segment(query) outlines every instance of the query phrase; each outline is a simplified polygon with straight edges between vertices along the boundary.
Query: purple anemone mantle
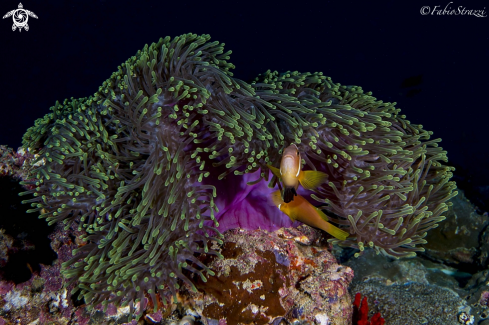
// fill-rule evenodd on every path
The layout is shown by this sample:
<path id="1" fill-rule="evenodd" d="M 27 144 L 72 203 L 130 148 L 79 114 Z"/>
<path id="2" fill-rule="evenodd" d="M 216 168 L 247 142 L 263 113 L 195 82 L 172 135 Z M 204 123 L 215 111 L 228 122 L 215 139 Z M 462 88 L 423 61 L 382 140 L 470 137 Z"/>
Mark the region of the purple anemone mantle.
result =
<path id="1" fill-rule="evenodd" d="M 215 203 L 220 211 L 215 216 L 219 224 L 218 231 L 225 232 L 226 230 L 239 228 L 248 230 L 261 229 L 269 231 L 274 231 L 284 227 L 296 227 L 302 223 L 294 222 L 276 207 L 271 200 L 271 194 L 278 189 L 277 185 L 273 188 L 268 188 L 268 181 L 263 179 L 256 184 L 252 185 L 246 184 L 260 178 L 260 171 L 241 176 L 229 175 L 224 179 L 220 180 L 210 177 L 208 184 L 216 186 L 216 194 Z M 299 188 L 298 194 L 304 194 L 305 190 Z M 269 180 L 273 175 L 269 172 Z"/>

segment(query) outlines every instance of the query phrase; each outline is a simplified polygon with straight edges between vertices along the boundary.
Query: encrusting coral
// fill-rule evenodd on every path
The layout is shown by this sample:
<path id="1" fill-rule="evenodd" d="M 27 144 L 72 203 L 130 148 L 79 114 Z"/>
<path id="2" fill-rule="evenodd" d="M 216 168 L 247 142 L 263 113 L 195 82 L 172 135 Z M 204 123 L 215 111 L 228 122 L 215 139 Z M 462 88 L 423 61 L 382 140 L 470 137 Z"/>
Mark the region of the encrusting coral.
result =
<path id="1" fill-rule="evenodd" d="M 206 178 L 217 184 L 223 179 L 256 172 L 257 178 L 249 184 L 267 181 L 274 186 L 276 178 L 269 179 L 267 164 L 278 165 L 283 148 L 294 142 L 299 147 L 306 169 L 325 171 L 330 177 L 312 196 L 314 203 L 334 217 L 330 219 L 352 235 L 340 245 L 356 247 L 363 252 L 365 245 L 396 257 L 411 256 L 420 251 L 427 231 L 441 221 L 449 199 L 455 195 L 451 169 L 439 161 L 446 161 L 446 154 L 421 126 L 410 124 L 393 104 L 379 101 L 358 87 L 336 84 L 321 73 L 266 72 L 250 84 L 232 77 L 232 64 L 227 62 L 231 51 L 224 52 L 224 44 L 209 41 L 209 35 L 186 34 L 172 39 L 168 37 L 144 48 L 120 66 L 92 97 L 58 102 L 45 117 L 37 120 L 24 136 L 24 146 L 35 152 L 44 163 L 34 168 L 26 185 L 33 185 L 34 200 L 25 200 L 51 224 L 60 222 L 86 231 L 85 245 L 78 248 L 72 260 L 64 264 L 64 274 L 77 282 L 80 293 L 88 304 L 132 304 L 146 296 L 156 302 L 156 293 L 177 292 L 180 279 L 194 286 L 184 273 L 184 269 L 204 278 L 214 273 L 195 257 L 195 253 L 212 253 L 207 244 L 208 239 L 220 242 L 215 196 L 227 193 L 206 182 Z"/>

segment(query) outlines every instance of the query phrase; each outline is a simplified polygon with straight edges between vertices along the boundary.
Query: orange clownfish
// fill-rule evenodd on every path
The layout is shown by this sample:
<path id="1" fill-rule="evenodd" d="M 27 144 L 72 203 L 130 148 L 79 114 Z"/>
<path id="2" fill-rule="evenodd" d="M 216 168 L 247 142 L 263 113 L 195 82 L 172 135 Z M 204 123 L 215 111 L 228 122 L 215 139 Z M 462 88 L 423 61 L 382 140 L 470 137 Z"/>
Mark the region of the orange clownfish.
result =
<path id="1" fill-rule="evenodd" d="M 282 199 L 280 191 L 278 190 L 272 193 L 272 199 L 275 205 L 293 221 L 297 220 L 310 226 L 321 229 L 338 239 L 345 240 L 349 235 L 348 233 L 335 226 L 328 222 L 328 217 L 319 209 L 315 207 L 304 198 L 298 194 L 291 203 L 285 203 Z"/>
<path id="2" fill-rule="evenodd" d="M 309 170 L 305 171 L 301 170 L 302 161 L 299 150 L 295 144 L 292 144 L 284 149 L 283 155 L 281 160 L 280 169 L 267 165 L 275 176 L 282 180 L 282 183 L 284 187 L 283 194 L 283 199 L 285 203 L 291 202 L 297 194 L 297 189 L 300 183 L 304 189 L 311 190 L 316 188 L 327 179 L 327 174 L 322 172 Z"/>

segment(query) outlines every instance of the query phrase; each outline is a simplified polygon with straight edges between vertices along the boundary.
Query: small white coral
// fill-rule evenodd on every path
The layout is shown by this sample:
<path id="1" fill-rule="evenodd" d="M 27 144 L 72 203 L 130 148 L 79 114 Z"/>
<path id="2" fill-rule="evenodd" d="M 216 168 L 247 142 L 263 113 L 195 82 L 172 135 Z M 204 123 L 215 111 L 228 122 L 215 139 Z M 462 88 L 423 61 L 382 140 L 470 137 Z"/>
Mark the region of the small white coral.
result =
<path id="1" fill-rule="evenodd" d="M 459 318 L 458 319 L 460 324 L 470 325 L 474 323 L 474 316 L 471 315 L 466 313 L 467 312 L 463 312 L 459 314 Z"/>
<path id="2" fill-rule="evenodd" d="M 327 314 L 324 313 L 320 313 L 315 315 L 316 321 L 319 325 L 328 325 L 329 323 L 329 318 Z"/>
<path id="3" fill-rule="evenodd" d="M 9 291 L 4 297 L 4 299 L 6 303 L 3 307 L 4 311 L 9 311 L 13 309 L 19 309 L 26 305 L 29 301 L 29 298 L 21 295 L 22 294 L 18 291 Z"/>
<path id="4" fill-rule="evenodd" d="M 52 303 L 55 307 L 60 308 L 60 303 L 63 308 L 67 308 L 69 305 L 68 306 L 67 295 L 67 290 L 65 289 L 60 293 L 50 293 L 51 298 L 53 299 L 52 302 Z"/>

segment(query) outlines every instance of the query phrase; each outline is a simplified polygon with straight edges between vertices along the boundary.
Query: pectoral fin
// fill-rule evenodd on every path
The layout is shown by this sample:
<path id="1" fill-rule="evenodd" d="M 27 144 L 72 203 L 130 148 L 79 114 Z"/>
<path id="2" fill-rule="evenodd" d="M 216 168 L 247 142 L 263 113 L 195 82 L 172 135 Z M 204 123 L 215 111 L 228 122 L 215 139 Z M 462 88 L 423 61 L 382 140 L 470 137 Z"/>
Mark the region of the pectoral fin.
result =
<path id="1" fill-rule="evenodd" d="M 280 190 L 276 190 L 278 191 L 273 192 L 271 196 L 273 204 L 278 207 L 282 204 L 284 203 L 284 202 L 281 195 Z"/>
<path id="2" fill-rule="evenodd" d="M 280 179 L 281 177 L 280 170 L 277 168 L 267 164 L 267 167 L 271 170 L 274 175 Z"/>
<path id="3" fill-rule="evenodd" d="M 295 221 L 297 217 L 297 212 L 288 208 L 288 205 L 283 201 L 282 196 L 280 190 L 276 190 L 278 191 L 273 192 L 271 196 L 272 201 L 274 204 L 276 206 L 293 221 Z"/>
<path id="4" fill-rule="evenodd" d="M 304 189 L 311 190 L 316 188 L 321 184 L 325 182 L 328 176 L 327 174 L 319 171 L 306 170 L 308 171 L 302 171 L 299 175 L 299 181 Z"/>

